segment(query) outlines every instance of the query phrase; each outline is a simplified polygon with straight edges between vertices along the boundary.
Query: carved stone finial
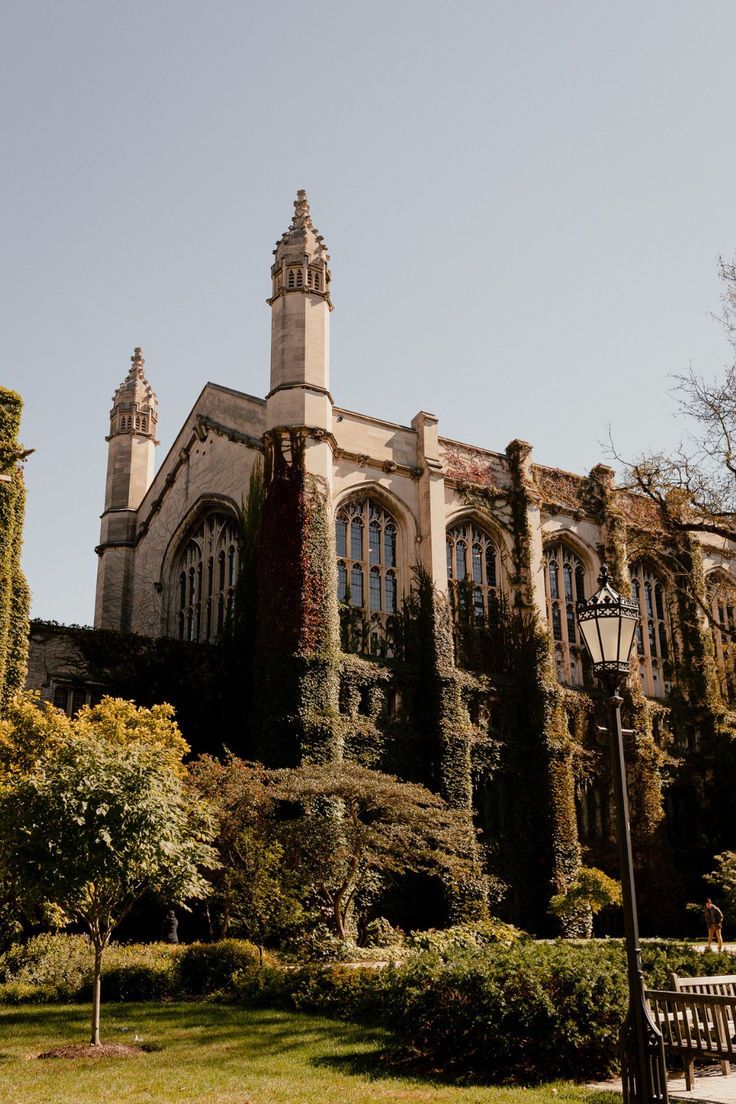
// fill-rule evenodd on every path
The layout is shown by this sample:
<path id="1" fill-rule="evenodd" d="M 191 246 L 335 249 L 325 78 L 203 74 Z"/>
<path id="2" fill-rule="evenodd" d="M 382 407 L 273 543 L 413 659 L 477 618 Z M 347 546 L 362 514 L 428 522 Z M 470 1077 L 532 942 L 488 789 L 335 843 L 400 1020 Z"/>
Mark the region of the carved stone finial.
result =
<path id="1" fill-rule="evenodd" d="M 135 347 L 133 356 L 130 357 L 131 363 L 130 375 L 142 377 L 143 375 L 145 361 L 141 347 Z"/>
<path id="2" fill-rule="evenodd" d="M 292 228 L 300 228 L 311 224 L 310 210 L 305 189 L 300 189 L 297 193 L 297 197 L 294 203 L 294 214 L 292 218 Z"/>

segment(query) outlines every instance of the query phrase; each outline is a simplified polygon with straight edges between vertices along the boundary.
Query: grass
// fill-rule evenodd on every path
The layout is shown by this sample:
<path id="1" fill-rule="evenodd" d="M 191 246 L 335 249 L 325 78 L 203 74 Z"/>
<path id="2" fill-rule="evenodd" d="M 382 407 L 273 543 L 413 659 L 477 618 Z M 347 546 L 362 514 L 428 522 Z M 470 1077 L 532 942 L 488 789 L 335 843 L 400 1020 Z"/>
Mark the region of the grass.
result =
<path id="1" fill-rule="evenodd" d="M 397 1074 L 381 1064 L 380 1052 L 387 1036 L 383 1032 L 302 1014 L 203 1004 L 120 1004 L 103 1007 L 103 1042 L 132 1044 L 137 1034 L 144 1044 L 156 1049 L 139 1058 L 37 1061 L 35 1055 L 53 1046 L 86 1041 L 87 1009 L 80 1006 L 0 1007 L 0 1099 L 5 1104 L 148 1104 L 406 1104 L 609 1104 L 617 1098 L 564 1083 L 528 1089 L 459 1086 Z"/>

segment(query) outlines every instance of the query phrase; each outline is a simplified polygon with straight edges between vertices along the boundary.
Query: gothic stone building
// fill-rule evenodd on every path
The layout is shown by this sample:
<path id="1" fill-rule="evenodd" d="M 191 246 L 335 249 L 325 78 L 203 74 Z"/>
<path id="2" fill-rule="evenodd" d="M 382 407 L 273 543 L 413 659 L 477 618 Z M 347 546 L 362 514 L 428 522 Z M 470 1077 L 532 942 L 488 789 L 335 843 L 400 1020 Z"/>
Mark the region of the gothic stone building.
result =
<path id="1" fill-rule="evenodd" d="M 587 668 L 575 622 L 575 603 L 592 592 L 604 557 L 617 585 L 639 598 L 641 614 L 635 670 L 627 700 L 631 806 L 645 927 L 677 929 L 687 899 L 700 893 L 715 851 L 731 845 L 731 659 L 728 645 L 702 615 L 703 603 L 713 602 L 721 621 L 733 623 L 732 548 L 712 541 L 697 544 L 669 531 L 650 504 L 615 488 L 613 470 L 600 464 L 584 477 L 536 465 L 529 444 L 514 439 L 502 453 L 444 438 L 435 415 L 420 410 L 408 426 L 340 408 L 334 404 L 329 373 L 330 267 L 326 245 L 313 224 L 305 193 L 299 191 L 291 224 L 277 244 L 271 269 L 271 369 L 266 399 L 207 382 L 167 455 L 155 470 L 157 404 L 139 348 L 113 400 L 93 631 L 37 623 L 33 628 L 29 683 L 70 713 L 107 689 L 144 700 L 173 700 L 194 747 L 220 747 L 275 763 L 345 756 L 429 785 L 476 818 L 488 871 L 507 886 L 501 909 L 519 923 L 544 931 L 550 894 L 565 888 L 581 862 L 616 871 L 609 774 L 598 692 Z"/>

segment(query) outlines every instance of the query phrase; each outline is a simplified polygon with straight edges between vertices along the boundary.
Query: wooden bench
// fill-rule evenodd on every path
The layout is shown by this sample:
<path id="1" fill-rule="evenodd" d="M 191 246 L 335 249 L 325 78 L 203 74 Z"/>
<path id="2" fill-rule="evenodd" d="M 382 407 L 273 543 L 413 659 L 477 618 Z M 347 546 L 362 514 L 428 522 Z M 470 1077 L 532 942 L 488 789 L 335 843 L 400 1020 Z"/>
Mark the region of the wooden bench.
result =
<path id="1" fill-rule="evenodd" d="M 666 1053 L 679 1055 L 683 1062 L 687 1090 L 693 1090 L 695 1058 L 720 1060 L 723 1076 L 729 1076 L 731 1060 L 736 1062 L 736 975 L 689 978 L 671 974 L 671 990 L 647 990 L 646 994 L 654 1020 L 662 1034 Z"/>

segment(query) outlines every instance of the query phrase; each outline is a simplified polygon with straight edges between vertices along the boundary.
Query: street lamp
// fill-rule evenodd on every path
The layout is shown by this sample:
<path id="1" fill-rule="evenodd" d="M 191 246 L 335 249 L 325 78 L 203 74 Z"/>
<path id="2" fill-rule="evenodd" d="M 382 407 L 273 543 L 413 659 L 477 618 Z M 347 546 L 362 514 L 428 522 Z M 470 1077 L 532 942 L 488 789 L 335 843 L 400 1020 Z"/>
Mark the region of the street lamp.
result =
<path id="1" fill-rule="evenodd" d="M 609 693 L 609 725 L 620 859 L 629 998 L 629 1007 L 620 1034 L 624 1104 L 668 1104 L 665 1058 L 662 1036 L 652 1019 L 646 999 L 639 938 L 624 754 L 620 686 L 630 672 L 629 658 L 639 620 L 639 607 L 636 601 L 624 598 L 611 587 L 606 566 L 602 565 L 599 579 L 600 589 L 586 602 L 578 605 L 578 620 L 581 636 L 592 661 L 594 672 Z"/>

